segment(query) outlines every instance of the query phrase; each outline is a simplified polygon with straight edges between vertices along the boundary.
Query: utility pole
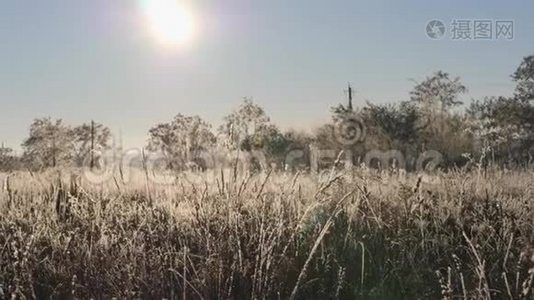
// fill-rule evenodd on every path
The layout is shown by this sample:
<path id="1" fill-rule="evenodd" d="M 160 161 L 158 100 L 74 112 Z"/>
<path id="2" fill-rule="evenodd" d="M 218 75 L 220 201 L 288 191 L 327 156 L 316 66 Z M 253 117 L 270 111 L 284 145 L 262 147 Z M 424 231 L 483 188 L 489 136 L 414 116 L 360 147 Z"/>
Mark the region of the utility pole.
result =
<path id="1" fill-rule="evenodd" d="M 353 96 L 354 92 L 349 82 L 348 85 L 348 96 L 349 100 L 348 107 L 347 107 L 349 111 L 353 111 L 353 103 L 352 105 Z"/>
<path id="2" fill-rule="evenodd" d="M 345 150 L 344 148 L 345 154 L 345 166 L 348 168 L 352 168 L 353 164 L 353 159 L 351 147 L 347 145 L 345 145 Z M 348 86 L 348 91 L 347 89 L 348 95 L 348 100 L 349 100 L 347 108 L 348 112 L 351 113 L 353 112 L 353 98 L 354 92 L 350 83 L 349 81 Z"/>
<path id="3" fill-rule="evenodd" d="M 123 151 L 123 142 L 122 133 L 122 129 L 119 128 L 119 143 L 118 147 L 119 163 L 122 164 L 122 160 L 124 152 Z"/>
<path id="4" fill-rule="evenodd" d="M 54 131 L 52 134 L 52 167 L 55 168 L 56 166 L 56 137 Z"/>
<path id="5" fill-rule="evenodd" d="M 90 165 L 91 171 L 94 167 L 94 148 L 95 130 L 95 125 L 93 120 L 91 120 L 91 149 L 90 153 L 91 157 Z"/>
<path id="6" fill-rule="evenodd" d="M 117 148 L 116 139 L 114 138 L 115 136 L 116 135 L 112 134 L 112 144 L 113 154 L 113 158 L 112 160 L 114 164 L 116 162 L 117 154 Z"/>
<path id="7" fill-rule="evenodd" d="M 119 129 L 119 155 L 122 156 L 123 146 L 122 130 L 123 129 Z"/>

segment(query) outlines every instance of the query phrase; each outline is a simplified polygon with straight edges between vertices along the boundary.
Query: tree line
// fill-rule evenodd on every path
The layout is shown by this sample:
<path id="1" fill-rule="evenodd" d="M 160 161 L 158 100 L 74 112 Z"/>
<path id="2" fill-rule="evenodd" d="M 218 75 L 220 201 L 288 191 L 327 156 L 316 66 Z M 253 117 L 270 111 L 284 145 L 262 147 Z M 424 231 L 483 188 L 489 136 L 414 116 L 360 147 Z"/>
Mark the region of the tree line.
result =
<path id="1" fill-rule="evenodd" d="M 200 117 L 178 114 L 168 122 L 157 124 L 148 131 L 146 150 L 165 152 L 168 168 L 180 170 L 190 163 L 203 164 L 198 160 L 200 152 L 224 150 L 235 151 L 247 151 L 262 150 L 270 164 L 283 167 L 288 151 L 301 149 L 303 154 L 302 165 L 306 167 L 310 144 L 320 149 L 349 150 L 351 161 L 358 163 L 368 150 L 400 150 L 408 159 L 407 168 L 413 168 L 416 156 L 427 150 L 435 150 L 443 155 L 442 167 L 462 167 L 475 160 L 511 167 L 524 167 L 529 166 L 534 154 L 534 54 L 524 58 L 511 76 L 516 85 L 513 95 L 489 97 L 473 100 L 468 105 L 459 100 L 468 90 L 459 77 L 455 77 L 444 71 L 438 71 L 415 83 L 408 99 L 389 104 L 375 104 L 368 102 L 364 106 L 352 108 L 352 103 L 332 107 L 332 121 L 319 126 L 312 132 L 282 130 L 271 121 L 265 110 L 250 98 L 244 98 L 241 104 L 224 118 L 222 123 L 217 129 Z M 110 129 L 99 123 L 69 126 L 60 119 L 55 120 L 48 117 L 34 120 L 30 127 L 29 134 L 22 144 L 23 153 L 19 156 L 14 155 L 11 149 L 2 145 L 0 149 L 0 170 L 27 169 L 36 170 L 67 166 L 81 166 L 90 158 L 93 151 L 109 150 L 112 146 Z M 337 124 L 351 116 L 357 116 L 365 128 L 365 139 L 351 145 L 339 143 L 335 136 Z"/>

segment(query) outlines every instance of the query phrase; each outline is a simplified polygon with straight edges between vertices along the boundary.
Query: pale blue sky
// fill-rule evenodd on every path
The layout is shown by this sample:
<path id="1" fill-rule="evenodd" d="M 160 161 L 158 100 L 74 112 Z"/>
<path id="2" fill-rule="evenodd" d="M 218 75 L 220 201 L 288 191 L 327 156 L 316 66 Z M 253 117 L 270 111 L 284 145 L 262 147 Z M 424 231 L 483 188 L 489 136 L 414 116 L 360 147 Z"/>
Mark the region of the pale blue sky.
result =
<path id="1" fill-rule="evenodd" d="M 223 115 L 233 109 L 243 96 L 251 96 L 268 111 L 273 121 L 284 127 L 308 128 L 329 118 L 329 107 L 344 100 L 344 89 L 348 80 L 357 88 L 356 105 L 367 101 L 382 103 L 408 99 L 412 85 L 411 79 L 420 80 L 438 68 L 461 77 L 470 90 L 465 100 L 491 95 L 510 95 L 514 86 L 509 77 L 524 56 L 534 53 L 534 1 L 312 1 L 308 0 L 288 1 L 275 0 L 263 1 L 228 0 L 220 1 L 197 0 L 191 3 L 197 24 L 197 34 L 187 46 L 166 48 L 155 42 L 139 9 L 139 0 L 1 0 L 0 8 L 0 140 L 17 149 L 26 135 L 32 118 L 44 116 L 62 118 L 73 124 L 94 119 L 107 125 L 117 133 L 121 128 L 126 146 L 142 146 L 148 129 L 157 122 L 168 121 L 177 113 L 198 114 L 218 126 Z M 425 26 L 428 20 L 441 19 L 448 25 L 455 19 L 500 19 L 515 20 L 513 41 L 453 41 L 448 36 L 441 40 L 431 40 L 425 36 Z"/>

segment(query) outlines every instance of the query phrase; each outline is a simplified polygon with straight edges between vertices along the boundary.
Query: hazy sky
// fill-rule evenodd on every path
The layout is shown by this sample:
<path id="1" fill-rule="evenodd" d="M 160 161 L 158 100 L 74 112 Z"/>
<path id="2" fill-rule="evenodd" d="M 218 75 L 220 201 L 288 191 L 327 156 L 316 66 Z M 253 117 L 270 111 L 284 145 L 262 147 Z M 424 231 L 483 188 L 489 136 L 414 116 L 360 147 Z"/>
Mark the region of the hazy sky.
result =
<path id="1" fill-rule="evenodd" d="M 470 90 L 463 100 L 492 95 L 510 95 L 514 86 L 509 77 L 525 55 L 534 54 L 534 1 L 312 1 L 308 0 L 220 1 L 197 0 L 190 3 L 195 22 L 195 35 L 184 45 L 169 47 L 157 42 L 149 29 L 138 0 L 1 0 L 0 8 L 0 140 L 17 149 L 26 135 L 32 118 L 46 116 L 62 118 L 69 123 L 74 124 L 94 119 L 107 125 L 116 132 L 122 129 L 125 146 L 142 146 L 148 129 L 157 122 L 168 121 L 177 113 L 200 115 L 215 125 L 246 96 L 251 96 L 268 111 L 273 121 L 284 127 L 309 128 L 316 122 L 329 119 L 329 107 L 345 100 L 344 89 L 349 81 L 357 88 L 356 105 L 369 101 L 379 103 L 406 100 L 413 85 L 412 79 L 420 80 L 439 68 L 461 77 Z M 448 31 L 442 40 L 430 40 L 425 33 L 426 23 L 432 19 L 442 19 L 449 31 L 452 19 L 498 19 L 513 20 L 515 39 L 511 40 L 467 41 L 452 40 Z"/>

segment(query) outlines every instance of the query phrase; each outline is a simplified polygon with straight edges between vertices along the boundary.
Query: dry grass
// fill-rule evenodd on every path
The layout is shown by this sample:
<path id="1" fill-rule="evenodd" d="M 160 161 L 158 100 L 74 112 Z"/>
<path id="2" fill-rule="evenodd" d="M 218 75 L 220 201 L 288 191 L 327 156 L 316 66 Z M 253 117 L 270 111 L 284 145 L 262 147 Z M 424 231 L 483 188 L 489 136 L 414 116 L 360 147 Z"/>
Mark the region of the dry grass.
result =
<path id="1" fill-rule="evenodd" d="M 377 175 L 356 168 L 353 172 L 329 172 L 326 179 L 307 174 L 270 173 L 235 175 L 227 172 L 208 177 L 201 174 L 180 175 L 173 185 L 159 186 L 148 183 L 142 171 L 126 184 L 118 177 L 103 186 L 92 186 L 76 174 L 53 171 L 41 174 L 19 173 L 2 176 L 3 188 L 0 194 L 0 298 L 112 298 L 226 299 L 317 298 L 366 299 L 495 298 L 532 299 L 534 270 L 534 191 L 531 187 L 534 175 L 526 172 L 455 173 L 441 174 L 438 181 L 412 175 L 405 177 Z"/>

